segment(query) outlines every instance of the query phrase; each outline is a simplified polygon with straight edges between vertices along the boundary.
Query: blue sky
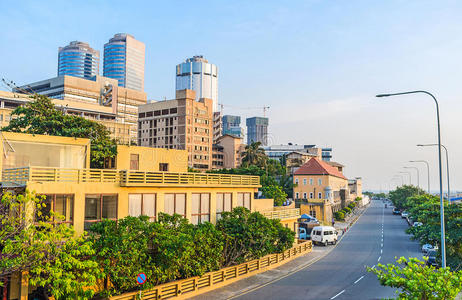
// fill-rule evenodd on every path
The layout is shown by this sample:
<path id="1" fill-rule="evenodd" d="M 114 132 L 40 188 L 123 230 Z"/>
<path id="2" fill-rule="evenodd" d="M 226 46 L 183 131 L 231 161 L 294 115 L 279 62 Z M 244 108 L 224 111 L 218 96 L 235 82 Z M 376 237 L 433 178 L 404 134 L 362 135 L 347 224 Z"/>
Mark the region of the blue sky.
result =
<path id="1" fill-rule="evenodd" d="M 432 189 L 437 187 L 436 149 L 417 149 L 414 144 L 436 141 L 434 104 L 423 96 L 412 96 L 379 101 L 372 97 L 377 93 L 427 88 L 440 98 L 443 140 L 451 152 L 452 189 L 461 189 L 462 163 L 457 152 L 462 146 L 459 136 L 462 89 L 462 1 L 355 1 L 89 1 L 5 1 L 0 2 L 0 24 L 3 30 L 0 36 L 0 76 L 21 84 L 56 76 L 57 62 L 57 49 L 73 40 L 83 40 L 99 51 L 114 33 L 128 32 L 146 44 L 145 88 L 149 99 L 173 98 L 175 65 L 192 55 L 201 54 L 219 67 L 219 102 L 236 107 L 269 105 L 271 140 L 275 143 L 317 144 L 334 148 L 334 159 L 345 164 L 347 177 L 362 176 L 366 188 L 388 188 L 391 177 L 412 159 L 427 159 L 431 163 Z M 225 113 L 235 113 L 245 116 L 262 115 L 262 110 L 248 110 L 225 107 Z M 422 167 L 421 184 L 425 174 Z"/>

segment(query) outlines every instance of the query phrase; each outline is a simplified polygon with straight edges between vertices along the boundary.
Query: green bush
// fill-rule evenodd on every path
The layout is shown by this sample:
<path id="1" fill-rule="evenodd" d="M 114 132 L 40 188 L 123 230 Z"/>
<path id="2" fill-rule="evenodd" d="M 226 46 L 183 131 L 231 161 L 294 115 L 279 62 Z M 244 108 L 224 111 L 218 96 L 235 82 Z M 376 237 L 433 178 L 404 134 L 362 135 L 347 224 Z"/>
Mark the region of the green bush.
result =
<path id="1" fill-rule="evenodd" d="M 355 207 L 356 207 L 356 203 L 355 202 L 351 202 L 348 206 L 349 207 L 352 209 Z"/>
<path id="2" fill-rule="evenodd" d="M 338 211 L 334 213 L 335 220 L 340 221 L 344 220 L 345 215 L 344 212 L 340 211 Z"/>
<path id="3" fill-rule="evenodd" d="M 344 210 L 346 214 L 352 213 L 351 212 L 351 208 L 349 207 L 345 207 L 344 209 L 343 207 L 343 212 Z"/>
<path id="4" fill-rule="evenodd" d="M 274 205 L 277 206 L 282 206 L 283 202 L 287 199 L 287 195 L 282 189 L 279 185 L 269 185 L 263 187 L 262 190 L 263 195 L 268 198 L 272 198 L 274 201 Z"/>

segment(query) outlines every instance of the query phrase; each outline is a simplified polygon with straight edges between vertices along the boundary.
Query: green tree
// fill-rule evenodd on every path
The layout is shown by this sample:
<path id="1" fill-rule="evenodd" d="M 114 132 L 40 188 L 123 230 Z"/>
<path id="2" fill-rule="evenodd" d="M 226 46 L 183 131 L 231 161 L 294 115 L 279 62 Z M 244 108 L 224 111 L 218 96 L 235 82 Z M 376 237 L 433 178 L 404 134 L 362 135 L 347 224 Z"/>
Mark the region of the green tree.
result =
<path id="1" fill-rule="evenodd" d="M 262 187 L 262 192 L 265 197 L 274 199 L 274 205 L 277 206 L 282 206 L 283 202 L 287 199 L 287 194 L 283 191 L 281 187 L 277 185 L 268 185 L 270 186 L 266 186 Z"/>
<path id="2" fill-rule="evenodd" d="M 433 267 L 426 266 L 426 263 L 415 258 L 406 259 L 402 257 L 397 260 L 398 265 L 390 264 L 385 265 L 379 264 L 376 269 L 368 268 L 368 271 L 377 275 L 381 285 L 397 288 L 398 299 L 414 299 L 419 300 L 442 299 L 454 299 L 458 293 L 462 290 L 462 271 L 455 272 L 451 272 L 449 268 L 442 268 L 436 269 Z"/>
<path id="3" fill-rule="evenodd" d="M 251 166 L 253 165 L 261 168 L 265 168 L 267 164 L 268 159 L 263 148 L 261 148 L 261 142 L 254 142 L 245 147 L 245 151 L 243 155 L 242 162 L 242 166 L 245 167 Z"/>
<path id="4" fill-rule="evenodd" d="M 115 157 L 117 150 L 115 141 L 110 138 L 109 132 L 103 124 L 77 116 L 66 114 L 55 106 L 51 100 L 45 96 L 37 94 L 33 95 L 34 101 L 31 101 L 22 106 L 17 107 L 11 114 L 11 120 L 8 126 L 2 128 L 2 131 L 21 132 L 31 134 L 35 134 L 84 138 L 89 138 L 91 141 L 91 166 L 95 168 L 103 168 L 105 159 Z"/>
<path id="5" fill-rule="evenodd" d="M 398 187 L 396 190 L 389 192 L 389 197 L 390 199 L 397 208 L 401 209 L 405 209 L 406 207 L 406 202 L 408 197 L 410 197 L 421 194 L 425 194 L 425 192 L 421 189 L 417 187 L 410 185 L 403 185 L 405 186 Z"/>

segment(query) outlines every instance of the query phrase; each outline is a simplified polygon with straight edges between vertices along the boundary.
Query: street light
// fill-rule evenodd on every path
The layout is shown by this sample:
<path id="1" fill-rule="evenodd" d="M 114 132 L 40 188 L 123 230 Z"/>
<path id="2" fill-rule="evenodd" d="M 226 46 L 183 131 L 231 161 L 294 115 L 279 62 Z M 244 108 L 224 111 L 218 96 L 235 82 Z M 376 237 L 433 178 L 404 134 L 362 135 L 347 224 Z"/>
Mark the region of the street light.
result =
<path id="1" fill-rule="evenodd" d="M 404 180 L 402 175 L 396 174 L 398 175 L 396 175 L 392 178 L 400 179 L 401 185 L 401 186 L 404 185 Z"/>
<path id="2" fill-rule="evenodd" d="M 423 93 L 429 96 L 434 100 L 436 107 L 437 126 L 438 144 L 439 145 L 438 150 L 439 174 L 440 200 L 440 212 L 441 234 L 441 242 L 442 264 L 443 268 L 446 267 L 446 261 L 445 238 L 444 213 L 443 191 L 442 184 L 442 170 L 441 147 L 441 134 L 440 125 L 439 106 L 438 102 L 434 95 L 426 91 L 420 90 L 415 91 L 411 91 L 398 93 L 386 94 L 380 94 L 375 97 L 386 97 L 404 95 L 420 93 Z"/>
<path id="3" fill-rule="evenodd" d="M 427 184 L 428 190 L 428 194 L 430 194 L 430 176 L 429 163 L 427 161 L 423 160 L 410 160 L 412 161 L 408 161 L 411 162 L 416 163 L 421 162 L 426 164 L 427 168 L 427 180 L 428 180 Z"/>
<path id="4" fill-rule="evenodd" d="M 447 177 L 447 181 L 448 197 L 448 202 L 450 205 L 450 185 L 449 168 L 448 151 L 447 149 L 442 143 L 441 146 L 445 150 L 446 158 Z M 438 144 L 418 144 L 417 146 L 423 147 L 428 146 L 438 146 Z"/>
<path id="5" fill-rule="evenodd" d="M 420 189 L 420 181 L 419 176 L 420 178 L 419 169 L 416 167 L 409 167 L 405 166 L 404 168 L 409 169 L 415 169 L 417 172 L 417 185 Z"/>
<path id="6" fill-rule="evenodd" d="M 412 182 L 411 173 L 407 171 L 400 171 L 399 173 L 405 174 L 409 175 L 409 185 L 412 185 Z"/>

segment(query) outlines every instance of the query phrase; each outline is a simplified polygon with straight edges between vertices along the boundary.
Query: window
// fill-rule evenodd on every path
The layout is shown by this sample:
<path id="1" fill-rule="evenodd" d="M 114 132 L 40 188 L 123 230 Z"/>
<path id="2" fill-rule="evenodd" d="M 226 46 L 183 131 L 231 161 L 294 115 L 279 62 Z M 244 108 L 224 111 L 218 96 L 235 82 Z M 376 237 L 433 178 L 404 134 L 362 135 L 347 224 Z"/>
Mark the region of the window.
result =
<path id="1" fill-rule="evenodd" d="M 206 193 L 196 193 L 192 194 L 192 206 L 191 223 L 197 225 L 197 224 L 205 222 L 210 221 L 210 194 Z"/>
<path id="2" fill-rule="evenodd" d="M 186 217 L 186 194 L 165 194 L 164 199 L 164 212 L 171 215 L 176 214 L 174 213 L 184 216 L 182 217 Z"/>
<path id="3" fill-rule="evenodd" d="M 168 171 L 168 163 L 159 163 L 159 171 Z"/>
<path id="4" fill-rule="evenodd" d="M 84 229 L 87 230 L 89 229 L 92 223 L 101 221 L 102 219 L 106 219 L 117 220 L 117 195 L 91 194 L 93 195 L 85 195 L 85 222 Z"/>
<path id="5" fill-rule="evenodd" d="M 138 217 L 136 216 L 145 215 L 149 217 L 150 221 L 154 221 L 156 217 L 156 194 L 128 194 L 129 206 L 129 216 Z"/>
<path id="6" fill-rule="evenodd" d="M 65 195 L 67 194 L 54 194 L 50 195 L 44 195 L 43 204 L 45 204 L 41 211 L 41 216 L 38 215 L 36 211 L 35 218 L 35 222 L 42 221 L 50 221 L 58 223 L 73 223 L 74 201 L 74 194 Z M 64 218 L 57 218 L 51 219 L 51 211 L 52 211 L 62 216 Z"/>
<path id="7" fill-rule="evenodd" d="M 303 180 L 303 184 L 306 185 L 307 183 L 307 179 L 305 177 Z"/>
<path id="8" fill-rule="evenodd" d="M 318 198 L 321 199 L 322 199 L 322 192 L 318 192 Z"/>
<path id="9" fill-rule="evenodd" d="M 310 208 L 310 216 L 314 217 L 315 219 L 316 217 L 316 211 L 312 205 Z"/>
<path id="10" fill-rule="evenodd" d="M 238 193 L 237 196 L 237 206 L 241 206 L 246 208 L 250 210 L 251 208 L 251 194 L 249 193 Z"/>
<path id="11" fill-rule="evenodd" d="M 130 154 L 130 169 L 133 170 L 139 170 L 139 154 Z"/>
<path id="12" fill-rule="evenodd" d="M 313 186 L 313 179 L 311 177 L 309 181 L 311 186 L 312 184 Z"/>
<path id="13" fill-rule="evenodd" d="M 313 199 L 314 195 L 313 196 L 313 192 L 310 192 L 310 199 Z"/>
<path id="14" fill-rule="evenodd" d="M 307 199 L 307 193 L 305 193 L 307 192 L 303 193 L 303 199 Z"/>
<path id="15" fill-rule="evenodd" d="M 299 193 L 297 191 L 296 195 L 296 199 L 299 199 Z"/>
<path id="16" fill-rule="evenodd" d="M 322 179 L 318 179 L 318 185 L 322 185 Z"/>
<path id="17" fill-rule="evenodd" d="M 299 182 L 297 177 L 296 179 L 295 177 L 295 184 L 299 185 L 298 184 L 298 182 Z"/>
<path id="18" fill-rule="evenodd" d="M 221 213 L 224 212 L 228 211 L 228 212 L 232 210 L 232 193 L 217 193 L 216 196 L 216 217 L 218 221 L 221 217 Z"/>

